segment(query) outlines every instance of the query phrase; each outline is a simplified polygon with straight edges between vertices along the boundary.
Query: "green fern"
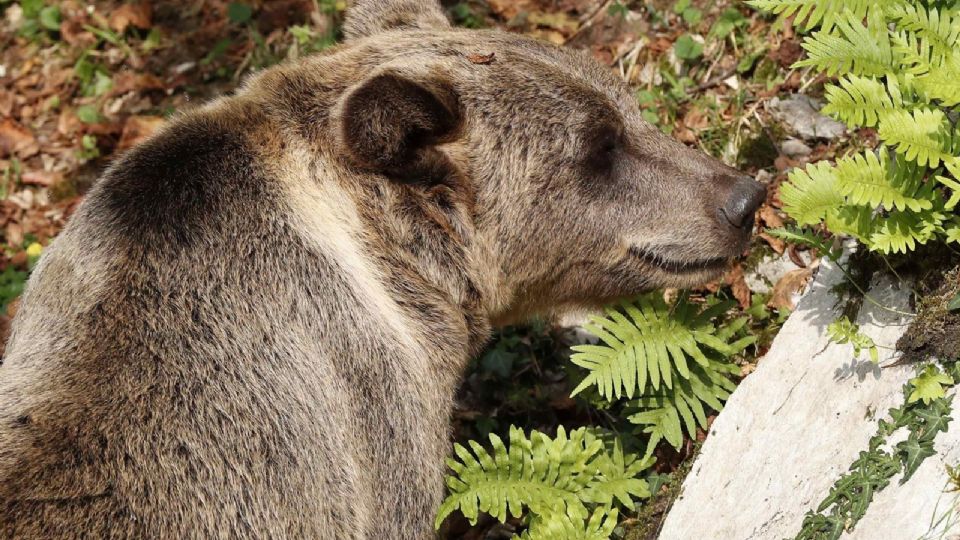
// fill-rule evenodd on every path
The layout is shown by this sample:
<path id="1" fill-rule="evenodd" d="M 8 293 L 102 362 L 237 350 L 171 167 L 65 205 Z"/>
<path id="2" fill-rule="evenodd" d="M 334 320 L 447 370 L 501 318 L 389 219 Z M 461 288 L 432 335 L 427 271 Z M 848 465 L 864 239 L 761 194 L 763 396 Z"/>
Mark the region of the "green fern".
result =
<path id="1" fill-rule="evenodd" d="M 870 206 L 876 208 L 907 210 L 917 212 L 931 209 L 933 205 L 928 193 L 922 189 L 926 169 L 912 163 L 891 159 L 888 152 L 882 149 L 878 153 L 868 152 L 864 155 L 856 155 L 838 161 L 836 167 L 837 189 L 846 199 L 845 204 Z"/>
<path id="2" fill-rule="evenodd" d="M 887 254 L 892 253 L 906 253 L 915 249 L 919 245 L 925 244 L 935 238 L 937 234 L 943 232 L 942 224 L 947 215 L 935 210 L 929 210 L 921 213 L 905 212 L 896 212 L 883 219 L 878 219 L 873 232 L 865 242 L 870 249 Z"/>
<path id="3" fill-rule="evenodd" d="M 788 227 L 780 229 L 768 229 L 766 233 L 774 237 L 802 246 L 806 246 L 815 249 L 820 253 L 835 261 L 839 259 L 843 252 L 841 247 L 834 248 L 827 239 L 825 239 L 813 231 L 807 229 L 793 228 Z"/>
<path id="4" fill-rule="evenodd" d="M 939 68 L 931 70 L 917 77 L 915 83 L 916 87 L 931 100 L 939 100 L 944 106 L 953 107 L 960 104 L 960 53 L 954 52 L 947 57 Z"/>
<path id="5" fill-rule="evenodd" d="M 896 147 L 898 153 L 922 166 L 938 167 L 942 161 L 952 161 L 960 151 L 960 137 L 954 134 L 952 124 L 941 109 L 924 108 L 911 111 L 894 111 L 884 116 L 879 125 L 878 134 L 887 143 Z"/>
<path id="6" fill-rule="evenodd" d="M 574 520 L 564 514 L 549 514 L 542 516 L 534 516 L 531 520 L 530 527 L 519 536 L 514 536 L 512 540 L 607 540 L 612 535 L 617 523 L 618 512 L 615 508 L 609 511 L 603 508 L 597 508 L 593 513 L 588 521 Z"/>
<path id="7" fill-rule="evenodd" d="M 952 212 L 960 201 L 960 182 L 945 176 L 936 176 L 935 178 L 938 182 L 951 189 L 952 193 L 950 199 L 944 204 L 944 209 Z"/>
<path id="8" fill-rule="evenodd" d="M 448 458 L 447 463 L 452 472 L 446 479 L 450 494 L 439 508 L 435 522 L 437 529 L 452 512 L 459 509 L 473 525 L 482 511 L 503 522 L 510 516 L 521 517 L 525 507 L 540 520 L 530 527 L 532 535 L 558 521 L 555 516 L 565 516 L 576 531 L 587 531 L 578 525 L 590 515 L 587 505 L 598 505 L 609 510 L 616 500 L 631 510 L 635 499 L 651 496 L 647 483 L 636 476 L 653 464 L 653 459 L 623 454 L 618 442 L 610 455 L 603 450 L 604 443 L 583 427 L 568 433 L 561 426 L 553 439 L 535 430 L 529 438 L 518 428 L 511 426 L 509 436 L 509 449 L 495 433 L 490 435 L 492 454 L 476 441 L 469 441 L 470 450 L 458 443 L 453 447 L 457 458 Z M 592 531 L 604 530 L 593 527 Z"/>
<path id="9" fill-rule="evenodd" d="M 960 37 L 960 16 L 947 10 L 940 11 L 935 7 L 928 8 L 911 4 L 899 4 L 887 7 L 885 14 L 894 21 L 899 29 L 910 32 L 928 43 L 937 59 L 933 62 L 938 65 L 954 50 Z"/>
<path id="10" fill-rule="evenodd" d="M 748 0 L 748 4 L 758 9 L 771 12 L 785 18 L 795 15 L 793 23 L 806 31 L 819 25 L 825 30 L 832 29 L 839 15 L 848 9 L 854 17 L 862 19 L 866 16 L 869 9 L 878 6 L 899 4 L 898 0 Z"/>
<path id="11" fill-rule="evenodd" d="M 808 166 L 806 169 L 796 169 L 788 176 L 788 182 L 782 185 L 780 189 L 780 197 L 783 203 L 783 210 L 800 225 L 811 225 L 818 224 L 826 219 L 845 203 L 844 195 L 839 191 L 836 173 L 836 169 L 827 162 L 819 162 Z"/>
<path id="12" fill-rule="evenodd" d="M 899 92 L 889 91 L 886 85 L 872 77 L 861 77 L 854 75 L 847 75 L 839 80 L 839 85 L 829 85 L 825 87 L 827 103 L 823 108 L 823 113 L 832 115 L 845 123 L 852 128 L 857 126 L 874 127 L 886 114 L 903 108 L 904 104 Z M 895 85 L 897 80 L 891 77 L 891 83 Z"/>
<path id="13" fill-rule="evenodd" d="M 950 217 L 960 201 L 960 134 L 948 109 L 960 105 L 960 2 L 920 2 L 913 0 L 882 0 L 875 2 L 834 2 L 830 0 L 754 0 L 751 5 L 784 16 L 796 16 L 795 23 L 807 29 L 821 28 L 803 41 L 809 57 L 795 64 L 799 67 L 813 67 L 830 75 L 841 75 L 836 85 L 827 85 L 824 111 L 852 127 L 876 127 L 880 141 L 899 155 L 894 159 L 884 151 L 839 160 L 835 167 L 822 162 L 792 173 L 780 192 L 785 211 L 801 225 L 825 225 L 832 233 L 853 235 L 871 249 L 885 253 L 906 252 L 940 237 L 952 242 L 956 235 Z"/>
<path id="14" fill-rule="evenodd" d="M 863 24 L 862 17 L 846 9 L 836 19 L 835 23 L 839 33 L 823 30 L 816 32 L 801 45 L 808 53 L 808 58 L 796 63 L 797 67 L 814 67 L 831 75 L 843 73 L 866 76 L 882 76 L 895 70 L 894 57 L 889 36 L 883 25 L 880 10 L 873 10 L 868 13 L 869 26 Z"/>
<path id="15" fill-rule="evenodd" d="M 960 218 L 955 218 L 944 227 L 945 231 L 945 237 L 948 242 L 955 243 L 960 243 Z"/>
<path id="16" fill-rule="evenodd" d="M 679 379 L 673 388 L 665 389 L 661 392 L 643 397 L 630 403 L 630 407 L 638 412 L 628 417 L 629 421 L 643 427 L 643 432 L 649 436 L 647 445 L 646 456 L 650 456 L 660 441 L 665 440 L 675 448 L 679 449 L 682 444 L 684 430 L 691 439 L 696 437 L 697 427 L 707 429 L 707 415 L 703 403 L 719 412 L 736 386 L 729 376 L 739 374 L 740 368 L 731 363 L 709 360 L 707 366 L 694 366 L 688 379 Z"/>
<path id="17" fill-rule="evenodd" d="M 622 302 L 618 307 L 605 309 L 607 317 L 593 317 L 584 328 L 599 338 L 604 345 L 582 345 L 573 347 L 572 362 L 590 372 L 572 393 L 576 395 L 591 386 L 596 386 L 600 395 L 611 400 L 643 394 L 649 390 L 658 391 L 661 387 L 672 388 L 677 378 L 688 379 L 691 373 L 689 359 L 703 367 L 711 365 L 702 347 L 707 347 L 724 356 L 736 354 L 753 341 L 749 337 L 730 343 L 726 342 L 730 336 L 718 331 L 712 322 L 713 318 L 730 308 L 732 304 L 719 304 L 702 312 L 683 297 L 671 308 L 657 293 L 639 297 L 635 302 Z"/>

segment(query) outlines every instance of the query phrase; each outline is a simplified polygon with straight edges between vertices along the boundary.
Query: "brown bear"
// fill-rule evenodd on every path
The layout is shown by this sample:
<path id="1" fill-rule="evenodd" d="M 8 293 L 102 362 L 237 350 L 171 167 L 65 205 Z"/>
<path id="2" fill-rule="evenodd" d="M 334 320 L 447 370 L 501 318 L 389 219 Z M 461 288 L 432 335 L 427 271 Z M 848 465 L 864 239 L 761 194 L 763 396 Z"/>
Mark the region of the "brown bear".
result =
<path id="1" fill-rule="evenodd" d="M 249 79 L 236 94 L 185 114 L 110 166 L 40 262 L 23 297 L 0 373 L 0 536 L 19 538 L 428 538 L 439 500 L 453 398 L 464 367 L 485 343 L 493 326 L 605 302 L 658 287 L 691 285 L 716 276 L 747 242 L 764 189 L 716 160 L 683 146 L 644 122 L 630 90 L 604 68 L 582 54 L 508 33 L 451 29 L 435 0 L 360 1 L 348 12 L 346 43 L 320 55 L 269 69 Z"/>

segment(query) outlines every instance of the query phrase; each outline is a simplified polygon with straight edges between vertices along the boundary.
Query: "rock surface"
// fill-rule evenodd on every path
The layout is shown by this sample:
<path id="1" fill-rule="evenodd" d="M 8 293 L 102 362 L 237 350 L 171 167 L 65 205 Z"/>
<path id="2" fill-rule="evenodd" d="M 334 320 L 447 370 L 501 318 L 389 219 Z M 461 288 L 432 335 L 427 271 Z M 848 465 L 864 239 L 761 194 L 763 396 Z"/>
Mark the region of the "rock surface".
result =
<path id="1" fill-rule="evenodd" d="M 817 278 L 754 373 L 744 380 L 713 424 L 710 433 L 662 529 L 660 540 L 776 540 L 796 537 L 807 510 L 814 510 L 876 432 L 878 419 L 886 416 L 887 410 L 902 403 L 902 385 L 915 374 L 911 366 L 880 368 L 870 362 L 865 351 L 860 360 L 854 360 L 851 345 L 829 344 L 825 329 L 837 316 L 837 301 L 830 289 L 844 277 L 834 265 L 825 261 Z M 863 519 L 841 538 L 865 540 L 951 538 L 960 531 L 960 512 L 951 512 L 960 499 L 956 493 L 944 493 L 947 477 L 944 465 L 960 463 L 960 421 L 953 420 L 947 433 L 941 433 L 935 442 L 939 455 L 928 458 L 909 481 L 899 486 L 899 474 L 884 491 L 878 492 Z M 892 347 L 910 321 L 865 302 L 857 321 L 862 331 L 873 338 L 878 345 Z M 905 308 L 910 294 L 887 281 L 875 284 L 870 294 L 887 306 Z M 892 351 L 881 348 L 881 365 L 891 362 Z"/>
<path id="2" fill-rule="evenodd" d="M 846 133 L 846 129 L 843 124 L 819 113 L 821 106 L 817 100 L 803 95 L 794 95 L 784 99 L 774 98 L 767 104 L 768 109 L 775 119 L 796 135 L 805 140 L 825 139 L 830 140 L 836 139 Z"/>

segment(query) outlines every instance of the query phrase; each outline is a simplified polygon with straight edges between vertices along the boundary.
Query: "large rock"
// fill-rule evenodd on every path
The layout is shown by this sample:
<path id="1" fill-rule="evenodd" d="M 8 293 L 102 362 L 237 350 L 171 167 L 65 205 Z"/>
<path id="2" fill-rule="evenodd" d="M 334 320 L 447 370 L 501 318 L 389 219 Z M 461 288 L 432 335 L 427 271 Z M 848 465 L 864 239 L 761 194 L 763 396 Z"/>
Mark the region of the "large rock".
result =
<path id="1" fill-rule="evenodd" d="M 660 535 L 660 540 L 776 540 L 796 537 L 807 510 L 815 510 L 833 484 L 865 448 L 888 409 L 903 404 L 902 385 L 915 374 L 912 367 L 880 368 L 870 362 L 865 351 L 861 360 L 854 360 L 851 346 L 830 344 L 826 336 L 826 327 L 837 318 L 837 299 L 830 288 L 844 277 L 834 265 L 825 262 L 814 284 L 784 326 L 770 350 L 753 374 L 746 378 L 717 417 Z M 869 540 L 943 538 L 944 529 L 953 534 L 960 532 L 960 515 L 949 511 L 958 505 L 957 494 L 943 492 L 948 482 L 944 464 L 960 464 L 960 419 L 936 439 L 937 456 L 929 457 L 909 481 L 899 486 L 900 475 L 875 497 L 864 518 L 842 538 Z M 909 321 L 865 302 L 857 321 L 878 345 L 892 348 Z M 885 305 L 907 309 L 909 294 L 886 279 L 872 287 L 871 295 Z M 881 365 L 890 362 L 891 350 L 881 348 Z"/>
<path id="2" fill-rule="evenodd" d="M 804 95 L 794 95 L 785 99 L 773 98 L 767 104 L 768 109 L 774 118 L 794 134 L 805 140 L 813 140 L 820 139 L 833 140 L 845 134 L 847 128 L 841 123 L 819 113 L 821 106 L 819 101 Z"/>

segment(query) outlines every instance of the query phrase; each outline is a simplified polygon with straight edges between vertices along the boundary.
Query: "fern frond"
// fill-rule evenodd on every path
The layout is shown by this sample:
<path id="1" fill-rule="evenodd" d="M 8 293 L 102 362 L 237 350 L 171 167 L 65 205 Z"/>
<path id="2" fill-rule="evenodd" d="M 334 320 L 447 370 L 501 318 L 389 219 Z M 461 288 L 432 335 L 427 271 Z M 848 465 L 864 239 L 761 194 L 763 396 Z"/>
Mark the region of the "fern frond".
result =
<path id="1" fill-rule="evenodd" d="M 643 394 L 649 385 L 655 391 L 662 387 L 674 387 L 675 380 L 690 377 L 689 357 L 695 363 L 706 367 L 708 360 L 701 347 L 705 346 L 727 356 L 737 353 L 748 344 L 742 341 L 729 343 L 717 338 L 715 326 L 683 298 L 671 309 L 658 294 L 648 294 L 638 298 L 633 302 L 622 302 L 617 309 L 605 309 L 606 317 L 593 317 L 584 328 L 601 339 L 604 345 L 583 345 L 572 347 L 571 361 L 590 372 L 571 394 L 575 395 L 591 386 L 596 386 L 600 395 L 611 400 Z"/>
<path id="2" fill-rule="evenodd" d="M 889 38 L 894 59 L 899 68 L 899 72 L 911 75 L 920 75 L 928 73 L 939 65 L 941 57 L 938 56 L 929 41 L 924 40 L 912 32 L 891 32 Z"/>
<path id="3" fill-rule="evenodd" d="M 927 42 L 936 56 L 940 61 L 958 45 L 958 38 L 960 38 L 960 14 L 956 14 L 947 9 L 939 10 L 935 7 L 927 7 L 910 4 L 900 4 L 887 7 L 884 14 L 895 21 L 898 29 L 912 32 Z"/>
<path id="4" fill-rule="evenodd" d="M 843 14 L 837 17 L 836 26 L 839 32 L 822 30 L 805 39 L 802 46 L 808 53 L 808 59 L 797 62 L 794 66 L 801 67 L 812 66 L 832 76 L 841 73 L 848 73 L 864 76 L 882 76 L 897 70 L 889 37 L 879 9 L 868 12 L 869 26 L 863 24 L 862 19 L 848 9 L 844 9 Z"/>
<path id="5" fill-rule="evenodd" d="M 924 108 L 911 111 L 896 111 L 885 115 L 879 125 L 878 134 L 881 139 L 896 147 L 897 152 L 922 166 L 938 167 L 942 161 L 952 160 L 960 147 L 960 138 L 954 134 L 952 125 L 944 112 L 939 109 Z"/>
<path id="6" fill-rule="evenodd" d="M 819 162 L 810 165 L 804 169 L 796 169 L 788 176 L 788 181 L 780 186 L 780 198 L 783 203 L 783 210 L 801 226 L 819 224 L 845 203 L 844 198 L 838 187 L 838 183 L 835 168 L 826 162 Z"/>
<path id="7" fill-rule="evenodd" d="M 931 100 L 939 100 L 944 106 L 953 107 L 960 104 L 960 51 L 949 55 L 939 67 L 917 77 L 915 83 L 918 89 Z"/>
<path id="8" fill-rule="evenodd" d="M 847 204 L 860 205 L 868 205 L 874 208 L 880 208 L 918 211 L 931 209 L 933 205 L 932 200 L 919 192 L 927 169 L 911 163 L 893 159 L 885 149 L 881 148 L 879 153 L 868 152 L 864 155 L 857 155 L 839 160 L 836 166 L 837 190 L 847 198 Z"/>
<path id="9" fill-rule="evenodd" d="M 960 202 L 960 183 L 956 180 L 943 176 L 938 175 L 934 178 L 940 183 L 951 189 L 950 196 L 943 208 L 948 211 L 953 211 Z"/>
<path id="10" fill-rule="evenodd" d="M 696 437 L 696 427 L 707 428 L 707 417 L 703 403 L 717 411 L 721 410 L 724 402 L 735 388 L 735 384 L 729 376 L 739 374 L 739 368 L 731 363 L 710 360 L 707 366 L 696 365 L 692 369 L 690 379 L 682 379 L 672 388 L 666 389 L 656 394 L 642 397 L 630 404 L 631 408 L 640 411 L 627 417 L 632 423 L 643 426 L 643 432 L 649 436 L 647 447 L 646 456 L 650 456 L 659 442 L 664 439 L 677 449 L 681 447 L 684 431 L 691 437 Z"/>
<path id="11" fill-rule="evenodd" d="M 561 426 L 554 441 L 541 432 L 533 431 L 529 440 L 521 430 L 512 426 L 509 434 L 510 444 L 509 451 L 497 435 L 490 434 L 493 456 L 476 441 L 469 441 L 472 452 L 462 445 L 455 443 L 454 450 L 458 459 L 448 458 L 447 463 L 453 474 L 446 477 L 450 494 L 438 510 L 435 526 L 438 527 L 449 514 L 458 508 L 473 525 L 482 511 L 503 522 L 511 515 L 519 517 L 525 505 L 536 513 L 564 513 L 572 519 L 585 519 L 587 511 L 578 495 L 594 477 L 596 469 L 588 463 L 602 449 L 602 442 L 595 439 L 588 443 L 583 428 L 571 432 L 569 438 Z"/>
<path id="12" fill-rule="evenodd" d="M 872 77 L 861 77 L 854 75 L 848 75 L 839 79 L 839 86 L 830 84 L 825 87 L 827 103 L 821 111 L 825 114 L 829 114 L 844 122 L 851 128 L 876 126 L 879 120 L 887 113 L 905 107 L 899 92 L 893 93 L 889 92 L 886 85 Z"/>
<path id="13" fill-rule="evenodd" d="M 816 249 L 819 253 L 824 255 L 833 260 L 837 260 L 842 254 L 842 248 L 833 249 L 828 239 L 823 238 L 814 231 L 800 228 L 793 228 L 787 227 L 780 229 L 766 229 L 766 233 L 771 236 L 784 240 L 784 241 Z"/>
<path id="14" fill-rule="evenodd" d="M 918 213 L 910 212 L 896 212 L 885 218 L 880 218 L 874 227 L 874 231 L 865 242 L 870 249 L 886 254 L 895 253 L 906 253 L 915 249 L 917 245 L 925 244 L 935 238 L 937 234 L 943 232 L 942 224 L 947 216 L 935 209 Z"/>
<path id="15" fill-rule="evenodd" d="M 608 540 L 616 527 L 618 514 L 616 509 L 608 510 L 602 507 L 595 509 L 588 521 L 580 520 L 574 520 L 564 514 L 549 514 L 542 516 L 533 516 L 530 526 L 521 536 L 514 536 L 512 540 Z"/>
<path id="16" fill-rule="evenodd" d="M 945 228 L 945 237 L 948 242 L 956 243 L 960 243 L 960 218 L 954 218 Z"/>
<path id="17" fill-rule="evenodd" d="M 581 497 L 584 501 L 609 507 L 613 505 L 614 500 L 619 501 L 626 509 L 634 509 L 633 497 L 646 498 L 652 496 L 646 481 L 638 477 L 640 473 L 650 467 L 654 463 L 654 458 L 646 457 L 641 459 L 634 455 L 623 453 L 619 440 L 615 440 L 612 454 L 601 453 L 593 462 L 598 474 L 582 493 Z"/>
<path id="18" fill-rule="evenodd" d="M 837 16 L 843 13 L 844 9 L 850 10 L 854 16 L 861 19 L 865 17 L 870 7 L 880 7 L 898 4 L 901 0 L 747 0 L 748 4 L 755 8 L 775 14 L 784 19 L 794 15 L 793 24 L 807 31 L 819 25 L 825 30 L 829 30 L 834 26 Z"/>
<path id="19" fill-rule="evenodd" d="M 826 217 L 825 224 L 828 230 L 835 234 L 851 236 L 862 241 L 869 236 L 873 232 L 874 222 L 874 209 L 868 206 L 844 205 L 839 208 Z"/>
<path id="20" fill-rule="evenodd" d="M 637 476 L 655 461 L 648 457 L 639 460 L 635 455 L 623 453 L 619 442 L 615 442 L 612 455 L 605 452 L 603 442 L 583 427 L 569 433 L 561 426 L 553 439 L 535 430 L 527 437 L 521 429 L 511 425 L 509 436 L 509 449 L 495 433 L 489 436 L 492 453 L 476 442 L 469 441 L 470 450 L 458 443 L 453 447 L 457 458 L 448 458 L 447 463 L 451 471 L 446 480 L 450 494 L 439 507 L 435 523 L 437 529 L 452 512 L 459 509 L 473 525 L 482 511 L 503 522 L 510 516 L 521 516 L 525 507 L 534 515 L 531 533 L 557 523 L 566 530 L 568 523 L 576 526 L 573 530 L 581 532 L 606 530 L 607 521 L 593 514 L 585 530 L 581 523 L 590 516 L 586 505 L 601 505 L 605 510 L 604 515 L 616 515 L 612 509 L 614 499 L 633 509 L 633 498 L 645 498 L 651 495 L 646 482 Z"/>

